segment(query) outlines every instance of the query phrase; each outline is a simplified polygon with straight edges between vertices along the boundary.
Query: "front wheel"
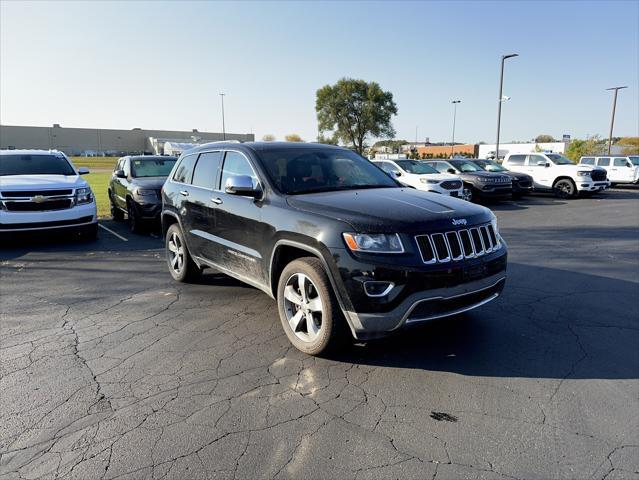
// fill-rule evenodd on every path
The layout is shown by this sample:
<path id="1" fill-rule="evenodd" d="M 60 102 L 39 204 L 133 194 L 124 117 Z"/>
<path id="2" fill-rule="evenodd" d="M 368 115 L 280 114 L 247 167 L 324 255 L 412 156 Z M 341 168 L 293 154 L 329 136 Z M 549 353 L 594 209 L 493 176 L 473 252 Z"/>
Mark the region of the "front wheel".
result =
<path id="1" fill-rule="evenodd" d="M 285 267 L 279 279 L 277 299 L 280 318 L 284 330 L 290 342 L 299 350 L 310 355 L 318 355 L 336 347 L 347 338 L 345 323 L 326 273 L 320 260 L 313 257 L 296 259 Z"/>
<path id="2" fill-rule="evenodd" d="M 129 224 L 130 229 L 132 233 L 141 233 L 142 229 L 142 221 L 139 217 L 139 215 L 135 206 L 133 200 L 127 200 L 127 213 Z"/>
<path id="3" fill-rule="evenodd" d="M 464 186 L 462 190 L 461 198 L 469 202 L 472 202 L 474 198 L 474 194 L 471 186 Z"/>
<path id="4" fill-rule="evenodd" d="M 554 183 L 553 189 L 555 196 L 559 198 L 566 199 L 572 198 L 576 195 L 577 191 L 576 187 L 573 181 L 569 179 L 561 179 Z"/>
<path id="5" fill-rule="evenodd" d="M 183 232 L 178 224 L 172 224 L 167 231 L 165 240 L 166 258 L 168 267 L 172 277 L 177 281 L 182 282 L 188 282 L 198 278 L 202 271 L 192 259 L 185 242 Z"/>

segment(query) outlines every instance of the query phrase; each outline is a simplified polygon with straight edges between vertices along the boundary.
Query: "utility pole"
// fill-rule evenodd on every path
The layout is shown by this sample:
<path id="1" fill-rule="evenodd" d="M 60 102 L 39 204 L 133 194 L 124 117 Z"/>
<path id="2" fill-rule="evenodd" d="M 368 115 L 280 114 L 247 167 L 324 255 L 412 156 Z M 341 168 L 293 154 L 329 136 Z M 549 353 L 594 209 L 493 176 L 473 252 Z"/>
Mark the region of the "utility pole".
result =
<path id="1" fill-rule="evenodd" d="M 226 140 L 225 129 L 225 123 L 224 104 L 224 96 L 227 94 L 223 93 L 220 93 L 221 101 L 222 113 L 223 133 L 223 140 Z"/>
<path id="2" fill-rule="evenodd" d="M 617 87 L 612 87 L 605 90 L 611 91 L 610 90 L 614 91 L 613 101 L 612 114 L 609 134 L 608 149 L 608 155 L 611 155 L 611 150 L 613 130 L 615 117 L 617 99 L 618 91 L 621 89 L 629 88 L 626 86 L 621 86 Z"/>
<path id="3" fill-rule="evenodd" d="M 452 132 L 451 153 L 451 159 L 454 155 L 455 135 L 456 114 L 456 112 L 457 104 L 461 103 L 461 100 L 454 100 L 450 102 L 454 105 L 454 110 L 453 123 Z"/>
<path id="4" fill-rule="evenodd" d="M 499 88 L 498 107 L 497 130 L 496 148 L 495 155 L 495 161 L 499 162 L 499 153 L 500 133 L 501 111 L 501 107 L 503 100 L 503 86 L 504 66 L 505 60 L 509 58 L 517 57 L 519 54 L 510 54 L 506 55 L 502 55 L 501 60 L 500 86 Z"/>

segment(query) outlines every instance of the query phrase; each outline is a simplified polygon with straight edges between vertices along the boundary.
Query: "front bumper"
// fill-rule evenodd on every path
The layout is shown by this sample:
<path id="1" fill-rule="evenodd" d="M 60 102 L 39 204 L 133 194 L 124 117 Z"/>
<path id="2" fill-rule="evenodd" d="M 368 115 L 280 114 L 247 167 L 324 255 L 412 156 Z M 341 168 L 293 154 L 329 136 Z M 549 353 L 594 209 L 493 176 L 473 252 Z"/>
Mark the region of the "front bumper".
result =
<path id="1" fill-rule="evenodd" d="M 490 198 L 505 198 L 510 197 L 513 191 L 513 188 L 511 184 L 506 185 L 500 184 L 496 185 L 492 185 L 478 185 L 477 191 L 481 197 Z"/>
<path id="2" fill-rule="evenodd" d="M 610 186 L 610 182 L 606 180 L 607 181 L 580 181 L 576 182 L 576 186 L 578 191 L 600 191 L 608 189 Z"/>
<path id="3" fill-rule="evenodd" d="M 408 251 L 406 257 L 381 258 L 376 262 L 368 258 L 357 258 L 345 250 L 336 249 L 331 252 L 336 263 L 339 280 L 336 291 L 342 298 L 342 303 L 354 336 L 359 339 L 367 339 L 381 337 L 408 324 L 454 315 L 475 308 L 496 298 L 503 288 L 506 276 L 507 254 L 506 246 L 502 239 L 502 248 L 475 258 L 452 262 L 428 265 L 423 263 L 415 265 L 415 257 Z M 372 296 L 364 287 L 372 282 L 381 285 L 382 290 L 386 283 L 393 286 L 381 295 Z"/>
<path id="4" fill-rule="evenodd" d="M 77 205 L 69 209 L 38 212 L 24 212 L 0 211 L 0 232 L 24 232 L 77 227 L 89 225 L 97 222 L 97 213 L 95 201 L 89 204 Z"/>
<path id="5" fill-rule="evenodd" d="M 146 220 L 159 221 L 162 207 L 162 203 L 157 203 L 153 201 L 139 200 L 132 202 L 136 212 L 140 218 Z"/>

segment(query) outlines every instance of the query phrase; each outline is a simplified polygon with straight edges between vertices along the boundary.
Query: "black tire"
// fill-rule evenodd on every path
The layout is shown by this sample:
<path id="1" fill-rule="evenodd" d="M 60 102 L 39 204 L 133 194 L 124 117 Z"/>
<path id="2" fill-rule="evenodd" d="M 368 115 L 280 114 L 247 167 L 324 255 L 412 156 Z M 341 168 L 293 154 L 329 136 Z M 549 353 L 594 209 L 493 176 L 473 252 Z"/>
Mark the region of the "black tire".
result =
<path id="1" fill-rule="evenodd" d="M 464 183 L 462 190 L 462 194 L 461 198 L 464 200 L 471 202 L 475 201 L 476 197 L 476 195 L 472 186 L 466 185 Z"/>
<path id="2" fill-rule="evenodd" d="M 337 350 L 349 337 L 349 332 L 326 272 L 320 260 L 314 257 L 305 257 L 293 261 L 286 266 L 282 272 L 278 282 L 277 299 L 280 318 L 283 328 L 290 342 L 301 352 L 311 355 L 318 355 Z M 303 313 L 301 305 L 296 311 L 292 308 L 295 304 L 285 297 L 285 290 L 300 274 L 310 280 L 310 286 L 307 294 L 302 295 L 300 290 L 298 295 L 309 300 L 305 303 L 308 308 L 313 300 L 321 302 L 321 317 L 319 326 L 316 320 L 318 315 L 316 310 L 308 317 L 309 312 Z M 294 311 L 297 314 L 301 313 L 303 319 L 298 321 L 298 326 L 302 329 L 294 331 L 289 320 Z M 313 338 L 308 333 L 308 321 L 314 321 L 317 332 Z M 315 298 L 310 299 L 313 294 L 317 294 Z M 306 341 L 302 337 L 307 336 Z M 306 332 L 302 331 L 306 327 Z"/>
<path id="3" fill-rule="evenodd" d="M 167 265 L 174 280 L 181 282 L 190 282 L 196 280 L 201 275 L 202 271 L 192 259 L 187 247 L 182 231 L 178 223 L 173 223 L 168 229 L 165 238 L 165 246 Z M 182 260 L 174 261 L 175 256 L 179 252 L 174 252 L 170 244 L 173 240 L 175 246 L 182 249 Z M 179 243 L 176 243 L 176 238 Z"/>
<path id="4" fill-rule="evenodd" d="M 110 204 L 111 218 L 112 216 L 113 221 L 120 222 L 124 220 L 124 213 L 120 208 L 115 205 L 113 199 L 111 198 L 111 194 L 109 194 Z"/>
<path id="5" fill-rule="evenodd" d="M 553 186 L 553 191 L 555 196 L 559 198 L 566 199 L 574 198 L 577 194 L 577 189 L 575 183 L 570 179 L 563 178 L 556 181 Z"/>
<path id="6" fill-rule="evenodd" d="M 129 199 L 127 201 L 127 212 L 129 227 L 132 233 L 142 233 L 142 221 L 139 217 L 139 215 L 135 206 L 133 200 Z"/>

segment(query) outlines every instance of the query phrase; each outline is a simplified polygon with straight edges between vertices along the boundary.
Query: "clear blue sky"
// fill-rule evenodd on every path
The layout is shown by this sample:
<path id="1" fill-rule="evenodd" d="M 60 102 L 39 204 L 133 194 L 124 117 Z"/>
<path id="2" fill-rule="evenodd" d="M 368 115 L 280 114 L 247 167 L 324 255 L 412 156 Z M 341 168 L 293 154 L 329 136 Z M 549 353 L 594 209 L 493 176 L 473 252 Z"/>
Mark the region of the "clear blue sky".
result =
<path id="1" fill-rule="evenodd" d="M 453 114 L 450 99 L 462 99 L 458 111 L 456 141 L 494 142 L 500 54 L 516 52 L 522 56 L 507 62 L 504 93 L 513 98 L 503 106 L 502 141 L 527 140 L 541 133 L 579 137 L 596 133 L 607 137 L 612 97 L 605 87 L 629 85 L 619 96 L 615 133 L 620 136 L 639 135 L 639 1 L 611 2 L 380 2 L 326 3 L 212 2 L 0 2 L 0 10 L 0 121 L 4 124 L 49 125 L 56 123 L 71 127 L 190 129 L 221 131 L 220 92 L 226 92 L 226 131 L 263 135 L 271 132 L 279 138 L 294 131 L 307 140 L 316 137 L 315 90 L 344 76 L 376 81 L 393 93 L 399 111 L 394 123 L 399 138 L 414 140 L 417 125 L 419 140 L 449 141 Z"/>

